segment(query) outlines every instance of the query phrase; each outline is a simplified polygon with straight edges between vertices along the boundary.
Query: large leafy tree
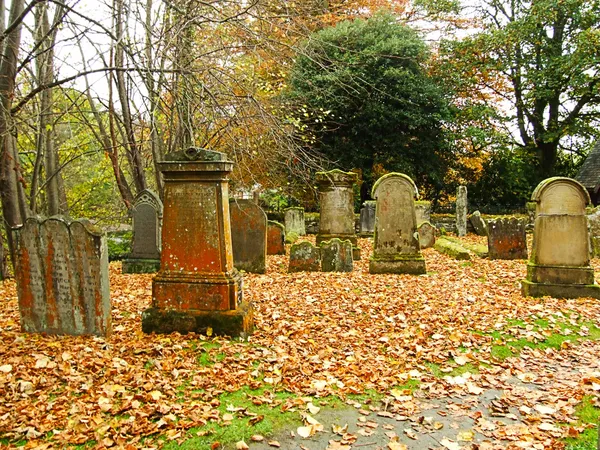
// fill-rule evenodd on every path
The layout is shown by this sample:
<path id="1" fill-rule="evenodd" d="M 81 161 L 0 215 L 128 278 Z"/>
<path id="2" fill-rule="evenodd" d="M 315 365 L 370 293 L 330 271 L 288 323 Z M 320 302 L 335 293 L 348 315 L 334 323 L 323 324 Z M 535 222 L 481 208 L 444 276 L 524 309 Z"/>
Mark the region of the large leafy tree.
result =
<path id="1" fill-rule="evenodd" d="M 444 125 L 451 115 L 443 91 L 427 73 L 428 49 L 417 32 L 399 23 L 390 14 L 378 14 L 366 20 L 346 21 L 314 33 L 304 44 L 290 74 L 289 89 L 286 94 L 296 107 L 295 116 L 307 133 L 313 137 L 313 144 L 328 158 L 344 169 L 361 169 L 367 186 L 383 171 L 403 171 L 412 177 L 431 194 L 439 194 L 452 158 Z"/>

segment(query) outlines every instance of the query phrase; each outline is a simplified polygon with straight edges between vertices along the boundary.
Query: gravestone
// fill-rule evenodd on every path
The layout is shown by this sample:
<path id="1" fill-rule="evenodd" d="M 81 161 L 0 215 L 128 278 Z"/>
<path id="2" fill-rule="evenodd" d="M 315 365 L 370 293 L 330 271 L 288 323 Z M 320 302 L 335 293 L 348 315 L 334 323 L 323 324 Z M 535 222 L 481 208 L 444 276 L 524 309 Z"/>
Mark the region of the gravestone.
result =
<path id="1" fill-rule="evenodd" d="M 457 236 L 465 236 L 467 232 L 467 215 L 468 207 L 467 194 L 467 190 L 466 186 L 459 186 L 457 190 L 456 203 L 456 218 Z"/>
<path id="2" fill-rule="evenodd" d="M 369 237 L 373 235 L 375 226 L 375 219 L 376 201 L 365 201 L 360 211 L 360 237 Z"/>
<path id="3" fill-rule="evenodd" d="M 133 224 L 133 236 L 132 251 L 122 263 L 122 273 L 152 273 L 160 270 L 161 234 L 161 225 L 163 209 L 162 203 L 160 199 L 156 194 L 149 190 L 143 190 L 136 198 L 130 212 Z"/>
<path id="4" fill-rule="evenodd" d="M 267 240 L 267 217 L 264 211 L 252 200 L 234 199 L 230 199 L 230 211 L 232 242 L 234 265 L 236 269 L 245 271 L 251 273 L 266 273 Z"/>
<path id="5" fill-rule="evenodd" d="M 294 234 L 298 236 L 302 236 L 306 235 L 305 221 L 304 214 L 304 208 L 300 207 L 291 207 L 284 210 L 284 218 L 285 230 L 286 234 Z"/>
<path id="6" fill-rule="evenodd" d="M 331 240 L 321 242 L 320 246 L 321 264 L 321 270 L 324 272 L 352 272 L 353 268 L 353 248 L 352 243 L 348 240 L 343 241 L 339 239 L 335 238 Z"/>
<path id="7" fill-rule="evenodd" d="M 294 272 L 307 271 L 311 272 L 316 271 L 320 271 L 320 248 L 313 245 L 310 242 L 304 241 L 291 246 L 288 272 Z"/>
<path id="8" fill-rule="evenodd" d="M 285 227 L 281 223 L 274 221 L 268 221 L 267 232 L 267 255 L 285 255 L 286 252 L 285 247 Z"/>
<path id="9" fill-rule="evenodd" d="M 416 215 L 414 205 L 414 200 L 418 195 L 416 186 L 409 176 L 399 173 L 390 173 L 378 179 L 373 188 L 372 195 L 376 200 L 376 218 L 373 255 L 370 261 L 369 268 L 370 273 L 400 273 L 421 274 L 426 273 L 425 261 L 420 251 L 419 238 L 417 231 Z"/>
<path id="10" fill-rule="evenodd" d="M 431 209 L 432 209 L 430 201 L 415 201 L 415 209 L 417 225 L 421 224 L 423 222 L 431 222 Z"/>
<path id="11" fill-rule="evenodd" d="M 153 295 L 151 308 L 145 310 L 142 316 L 142 330 L 147 333 L 195 332 L 247 337 L 253 330 L 253 313 L 251 303 L 242 300 L 242 277 L 233 265 L 231 226 L 229 210 L 228 177 L 234 165 L 223 153 L 195 148 L 189 149 L 168 154 L 162 162 L 156 163 L 165 180 L 162 238 L 161 269 L 153 280 Z"/>
<path id="12" fill-rule="evenodd" d="M 512 217 L 510 218 L 501 218 L 489 221 L 487 226 L 488 234 L 488 257 L 491 259 L 504 259 L 508 260 L 517 259 L 527 259 L 528 255 L 527 247 L 526 232 L 527 220 Z"/>
<path id="13" fill-rule="evenodd" d="M 28 218 L 23 226 L 14 229 L 15 245 L 15 274 L 22 328 L 24 332 L 76 335 L 91 335 L 108 336 L 111 331 L 111 310 L 108 271 L 108 254 L 105 234 L 85 221 L 68 222 L 61 218 L 53 217 L 48 219 Z"/>
<path id="14" fill-rule="evenodd" d="M 430 248 L 435 245 L 437 229 L 430 222 L 426 221 L 419 224 L 418 229 L 420 247 L 421 249 Z"/>
<path id="15" fill-rule="evenodd" d="M 596 258 L 600 257 L 600 207 L 597 207 L 588 212 L 587 216 L 588 220 L 590 236 L 590 240 L 592 253 L 592 257 Z"/>
<path id="16" fill-rule="evenodd" d="M 486 220 L 482 218 L 479 211 L 475 211 L 470 217 L 470 221 L 473 226 L 477 235 L 482 236 L 488 236 L 488 226 Z"/>
<path id="17" fill-rule="evenodd" d="M 560 177 L 545 179 L 537 186 L 532 195 L 532 201 L 536 201 L 536 216 L 534 228 L 532 253 L 527 268 L 527 277 L 521 283 L 523 295 L 537 297 L 547 295 L 559 298 L 593 297 L 600 298 L 600 287 L 594 283 L 594 271 L 590 264 L 589 234 L 585 208 L 590 202 L 589 194 L 581 184 L 572 179 Z"/>
<path id="18" fill-rule="evenodd" d="M 319 232 L 316 237 L 316 241 L 317 245 L 324 241 L 330 240 L 336 238 L 343 240 L 350 240 L 354 248 L 354 259 L 360 259 L 360 252 L 357 246 L 357 237 L 355 233 L 354 200 L 354 194 L 353 187 L 358 179 L 357 173 L 345 172 L 337 169 L 327 172 L 318 172 L 315 177 L 319 191 L 320 205 L 320 217 Z"/>

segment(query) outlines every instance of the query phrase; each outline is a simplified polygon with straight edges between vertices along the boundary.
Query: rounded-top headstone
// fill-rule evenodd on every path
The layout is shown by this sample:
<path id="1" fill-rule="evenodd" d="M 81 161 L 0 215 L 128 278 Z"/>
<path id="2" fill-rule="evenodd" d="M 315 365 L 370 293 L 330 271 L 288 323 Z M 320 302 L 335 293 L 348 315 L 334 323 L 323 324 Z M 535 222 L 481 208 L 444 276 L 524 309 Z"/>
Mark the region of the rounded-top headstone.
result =
<path id="1" fill-rule="evenodd" d="M 585 207 L 591 203 L 589 194 L 585 188 L 576 180 L 564 177 L 553 177 L 540 182 L 532 194 L 531 200 L 537 204 L 537 214 L 554 215 L 564 214 L 577 215 L 585 214 Z"/>

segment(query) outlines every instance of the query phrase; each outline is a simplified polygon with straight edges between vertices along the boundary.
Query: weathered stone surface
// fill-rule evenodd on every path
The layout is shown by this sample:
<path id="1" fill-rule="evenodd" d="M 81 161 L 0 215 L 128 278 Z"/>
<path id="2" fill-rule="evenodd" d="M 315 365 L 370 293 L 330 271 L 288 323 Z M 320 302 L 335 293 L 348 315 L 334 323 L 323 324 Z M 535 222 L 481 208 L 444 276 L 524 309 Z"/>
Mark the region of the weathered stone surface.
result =
<path id="1" fill-rule="evenodd" d="M 136 198 L 130 213 L 132 217 L 133 225 L 133 241 L 131 254 L 122 262 L 122 273 L 152 273 L 158 271 L 160 267 L 161 237 L 161 226 L 163 210 L 163 206 L 160 199 L 156 194 L 149 190 L 143 190 Z"/>
<path id="2" fill-rule="evenodd" d="M 294 233 L 299 236 L 303 236 L 306 235 L 305 221 L 304 216 L 304 208 L 300 207 L 291 207 L 284 210 L 284 216 L 285 230 L 286 234 Z"/>
<path id="3" fill-rule="evenodd" d="M 527 224 L 526 220 L 513 217 L 511 218 L 499 218 L 488 222 L 488 246 L 490 259 L 504 259 L 508 260 L 515 259 L 527 259 L 528 256 L 526 234 L 526 228 Z"/>
<path id="4" fill-rule="evenodd" d="M 320 271 L 321 262 L 320 248 L 313 245 L 309 242 L 305 241 L 292 245 L 290 251 L 290 258 L 288 272 L 312 271 Z"/>
<path id="5" fill-rule="evenodd" d="M 488 236 L 488 224 L 486 220 L 482 218 L 479 211 L 475 211 L 470 217 L 470 221 L 477 235 L 482 236 Z"/>
<path id="6" fill-rule="evenodd" d="M 286 251 L 285 246 L 285 227 L 281 223 L 274 221 L 268 221 L 267 232 L 267 255 L 285 255 Z"/>
<path id="7" fill-rule="evenodd" d="M 380 178 L 373 187 L 372 197 L 377 200 L 373 256 L 370 261 L 369 268 L 370 273 L 405 273 L 420 274 L 426 272 L 425 261 L 420 251 L 414 204 L 414 200 L 418 195 L 417 189 L 411 178 L 401 173 L 390 173 Z"/>
<path id="8" fill-rule="evenodd" d="M 353 185 L 357 182 L 358 178 L 357 173 L 345 172 L 336 169 L 328 172 L 318 172 L 315 177 L 319 191 L 320 203 L 320 219 L 319 232 L 316 238 L 317 245 L 324 241 L 330 240 L 336 238 L 343 240 L 350 240 L 355 248 L 355 256 L 359 257 L 357 245 L 357 237 L 355 233 L 354 222 L 354 198 Z"/>
<path id="9" fill-rule="evenodd" d="M 351 272 L 353 269 L 353 248 L 352 243 L 348 240 L 343 241 L 339 239 L 335 238 L 331 240 L 321 242 L 320 246 L 321 264 L 321 270 L 324 272 Z"/>
<path id="10" fill-rule="evenodd" d="M 142 324 L 144 330 L 168 330 L 171 323 L 179 323 L 182 327 L 181 332 L 192 331 L 188 326 L 192 321 L 172 321 L 173 314 L 177 313 L 197 319 L 194 323 L 203 325 L 193 331 L 200 331 L 212 320 L 217 334 L 222 321 L 231 321 L 227 334 L 234 336 L 248 336 L 252 330 L 252 305 L 242 303 L 242 277 L 233 265 L 231 230 L 228 195 L 228 176 L 234 166 L 222 153 L 194 148 L 168 155 L 158 166 L 165 180 L 164 211 L 162 238 L 161 268 L 153 281 L 152 309 L 142 318 L 147 322 Z"/>
<path id="11" fill-rule="evenodd" d="M 591 210 L 587 215 L 589 227 L 590 236 L 592 252 L 592 256 L 596 258 L 600 257 L 600 206 Z"/>
<path id="12" fill-rule="evenodd" d="M 443 254 L 445 254 L 455 259 L 460 260 L 471 260 L 471 255 L 468 249 L 464 248 L 463 246 L 456 242 L 451 241 L 443 237 L 438 238 L 434 245 L 435 250 Z"/>
<path id="13" fill-rule="evenodd" d="M 22 329 L 27 332 L 78 335 L 109 335 L 111 330 L 111 311 L 108 272 L 108 253 L 104 233 L 85 222 L 74 221 L 70 223 L 60 218 L 39 219 L 31 218 L 26 220 L 24 225 L 14 230 L 16 259 L 15 264 L 15 272 Z"/>
<path id="14" fill-rule="evenodd" d="M 556 297 L 572 297 L 591 296 L 600 299 L 600 286 L 594 284 L 594 275 L 590 261 L 588 224 L 584 209 L 590 202 L 589 194 L 581 184 L 569 178 L 557 177 L 542 181 L 533 192 L 531 200 L 537 203 L 532 253 L 528 266 L 527 279 L 522 282 L 522 295 L 550 295 Z"/>
<path id="15" fill-rule="evenodd" d="M 422 249 L 426 248 L 430 248 L 434 246 L 436 239 L 437 230 L 430 222 L 426 221 L 419 224 L 417 229 L 418 231 L 420 247 Z"/>
<path id="16" fill-rule="evenodd" d="M 415 207 L 416 221 L 417 225 L 418 225 L 424 222 L 431 222 L 431 211 L 432 207 L 430 201 L 415 201 Z"/>
<path id="17" fill-rule="evenodd" d="M 456 203 L 456 218 L 457 236 L 465 236 L 467 232 L 467 215 L 468 209 L 467 190 L 466 186 L 459 186 L 457 190 Z"/>
<path id="18" fill-rule="evenodd" d="M 364 237 L 368 237 L 373 235 L 375 227 L 375 223 L 376 201 L 365 201 L 360 211 L 360 235 Z"/>
<path id="19" fill-rule="evenodd" d="M 230 199 L 230 211 L 232 242 L 234 265 L 238 270 L 243 270 L 250 273 L 265 273 L 266 269 L 267 241 L 267 217 L 265 213 L 253 200 Z"/>

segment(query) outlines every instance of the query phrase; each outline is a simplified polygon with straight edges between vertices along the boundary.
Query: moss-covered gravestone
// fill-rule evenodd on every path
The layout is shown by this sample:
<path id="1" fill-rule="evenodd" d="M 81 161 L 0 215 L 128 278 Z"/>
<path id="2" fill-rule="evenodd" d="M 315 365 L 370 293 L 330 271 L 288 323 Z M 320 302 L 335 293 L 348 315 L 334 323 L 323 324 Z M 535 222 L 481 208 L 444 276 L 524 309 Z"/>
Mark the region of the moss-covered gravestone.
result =
<path id="1" fill-rule="evenodd" d="M 306 230 L 304 212 L 304 208 L 300 207 L 291 207 L 284 210 L 284 218 L 285 230 L 286 234 L 295 234 L 298 236 L 302 236 L 306 235 Z"/>
<path id="2" fill-rule="evenodd" d="M 267 230 L 267 255 L 285 255 L 286 251 L 285 246 L 285 227 L 281 223 L 274 221 L 268 221 Z"/>
<path id="3" fill-rule="evenodd" d="M 233 167 L 224 154 L 204 149 L 190 148 L 184 151 L 169 154 L 157 165 L 165 179 L 164 214 L 162 237 L 161 268 L 153 281 L 153 291 L 152 306 L 142 314 L 142 328 L 144 332 L 170 333 L 176 331 L 181 333 L 192 332 L 206 332 L 210 329 L 213 333 L 246 337 L 252 332 L 253 324 L 252 306 L 242 298 L 242 277 L 234 267 L 233 262 L 228 193 L 228 177 Z"/>
<path id="4" fill-rule="evenodd" d="M 456 201 L 456 220 L 457 236 L 465 236 L 467 232 L 467 214 L 468 210 L 467 187 L 465 186 L 459 186 L 457 190 Z"/>
<path id="5" fill-rule="evenodd" d="M 132 251 L 122 263 L 122 273 L 153 273 L 158 271 L 160 267 L 161 237 L 161 226 L 163 210 L 163 206 L 159 197 L 153 192 L 149 190 L 143 190 L 136 198 L 130 212 L 133 224 L 133 236 Z"/>
<path id="6" fill-rule="evenodd" d="M 267 217 L 265 213 L 253 200 L 237 199 L 230 199 L 230 210 L 233 256 L 234 260 L 234 266 L 239 270 L 243 270 L 250 273 L 265 273 L 266 269 L 267 241 Z"/>
<path id="7" fill-rule="evenodd" d="M 426 248 L 430 248 L 435 245 L 436 239 L 437 229 L 428 221 L 419 224 L 418 226 L 419 242 L 422 249 Z"/>
<path id="8" fill-rule="evenodd" d="M 320 271 L 321 265 L 320 248 L 313 245 L 309 242 L 305 241 L 291 245 L 289 265 L 288 272 L 313 271 Z"/>
<path id="9" fill-rule="evenodd" d="M 352 272 L 353 268 L 353 248 L 352 243 L 348 240 L 343 241 L 334 237 L 332 240 L 321 242 L 320 246 L 321 268 L 322 272 Z"/>
<path id="10" fill-rule="evenodd" d="M 559 298 L 593 297 L 600 298 L 600 287 L 594 283 L 594 271 L 590 264 L 590 255 L 588 225 L 585 210 L 586 205 L 590 203 L 590 198 L 586 189 L 574 179 L 560 177 L 543 180 L 532 193 L 532 201 L 536 202 L 536 216 L 533 237 L 533 248 L 528 267 L 526 280 L 522 280 L 522 295 L 537 297 L 547 295 Z"/>
<path id="11" fill-rule="evenodd" d="M 409 176 L 399 173 L 390 173 L 380 178 L 373 187 L 372 195 L 376 200 L 376 217 L 373 255 L 370 261 L 369 268 L 370 273 L 398 273 L 421 274 L 426 273 L 425 261 L 421 253 L 417 229 L 414 201 L 418 194 L 416 186 Z"/>

